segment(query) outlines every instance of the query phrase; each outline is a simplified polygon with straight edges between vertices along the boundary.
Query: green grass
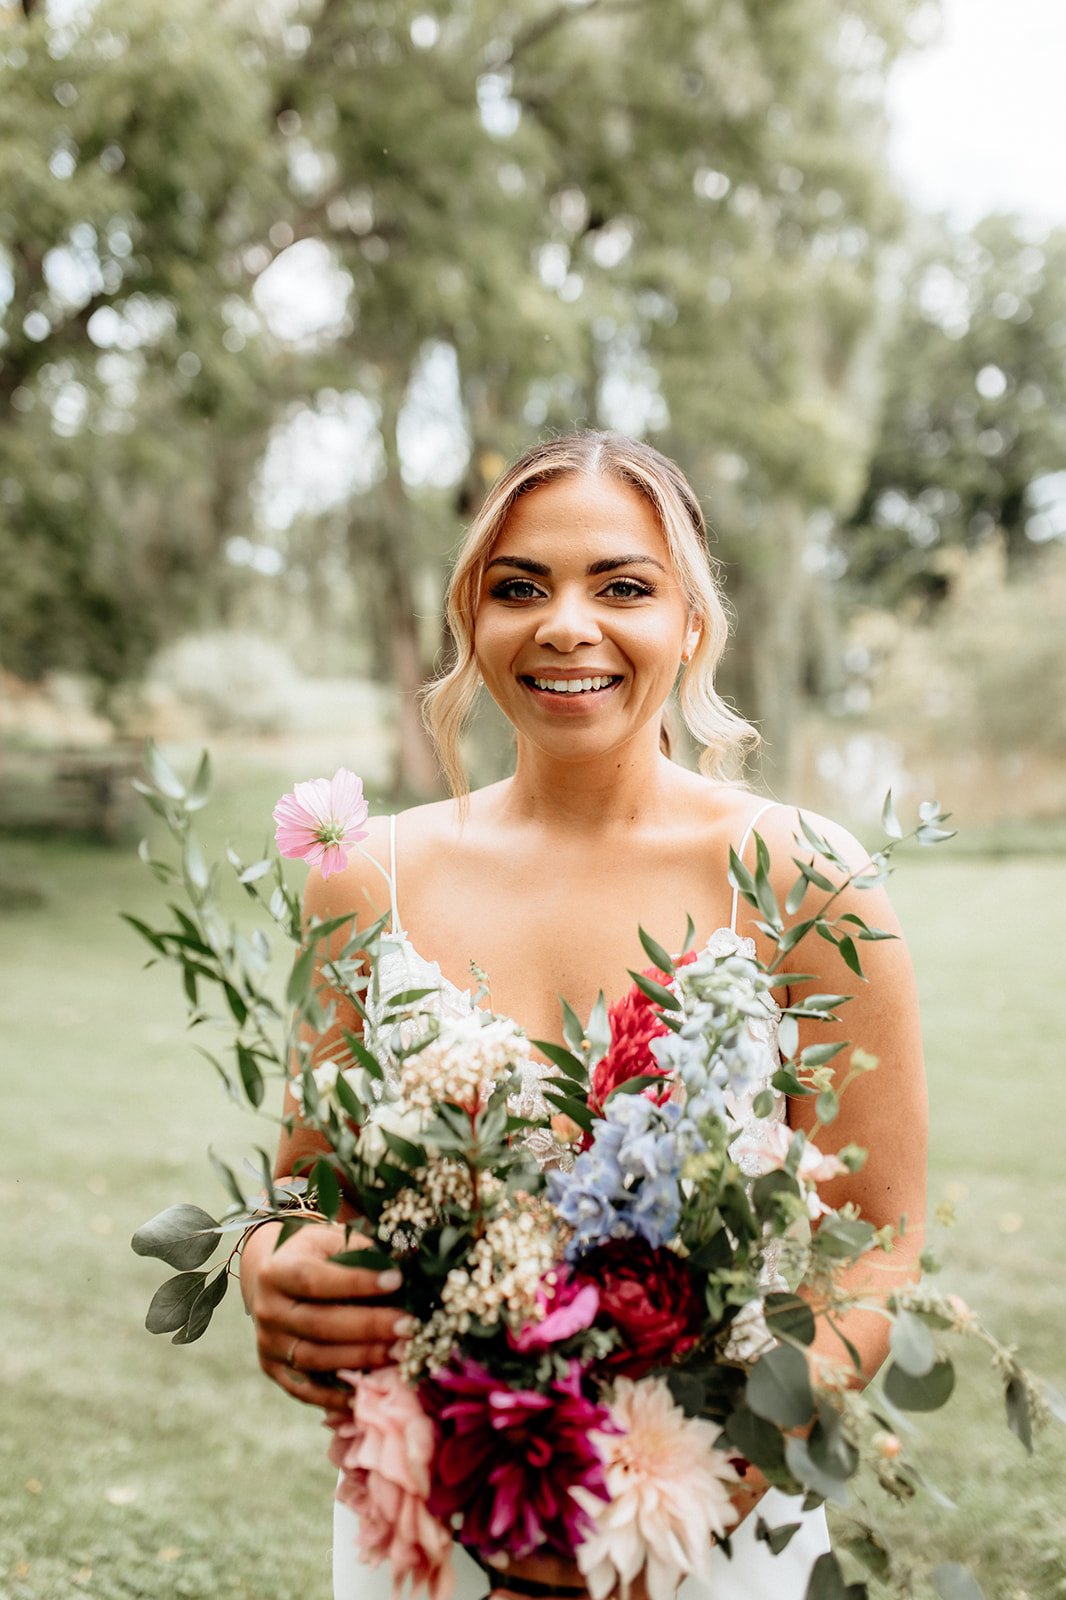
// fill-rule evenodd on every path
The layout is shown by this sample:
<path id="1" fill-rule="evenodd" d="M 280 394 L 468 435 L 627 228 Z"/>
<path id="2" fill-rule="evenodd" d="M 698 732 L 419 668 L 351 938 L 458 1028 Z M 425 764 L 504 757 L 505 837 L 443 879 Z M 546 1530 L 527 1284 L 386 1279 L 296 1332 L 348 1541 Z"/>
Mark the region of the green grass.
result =
<path id="1" fill-rule="evenodd" d="M 0 878 L 29 889 L 0 920 L 0 1015 L 8 1154 L 1 1173 L 5 1313 L 0 1350 L 5 1422 L 0 1434 L 0 1597 L 15 1600 L 253 1597 L 257 1600 L 327 1600 L 332 1475 L 316 1413 L 298 1408 L 259 1376 L 248 1324 L 234 1298 L 202 1343 L 179 1350 L 143 1331 L 144 1308 L 166 1268 L 132 1256 L 127 1240 L 139 1222 L 176 1199 L 221 1200 L 204 1155 L 208 1142 L 232 1157 L 273 1130 L 226 1107 L 210 1068 L 192 1051 L 173 974 L 139 970 L 143 947 L 116 917 L 117 906 L 156 913 L 154 885 L 135 858 L 86 846 L 0 841 Z M 1034 1368 L 1066 1389 L 1061 1332 L 1066 1321 L 1066 1250 L 1059 1216 L 1066 1095 L 1057 1017 L 1062 954 L 1047 926 L 1066 891 L 1064 860 L 971 860 L 938 855 L 900 870 L 896 892 L 923 988 L 933 1119 L 933 1201 L 955 1195 L 960 1222 L 941 1239 L 944 1284 L 976 1301 L 999 1336 L 1018 1344 Z M 909 1548 L 974 1560 L 990 1600 L 1062 1600 L 1066 1592 L 1066 1433 L 1049 1431 L 1031 1462 L 1001 1424 L 997 1382 L 982 1366 L 967 1362 L 965 1392 L 929 1429 L 928 1474 L 959 1503 L 952 1515 L 924 1502 L 900 1534 Z M 221 793 L 215 830 L 229 830 L 252 856 L 277 785 L 269 775 L 233 774 Z"/>

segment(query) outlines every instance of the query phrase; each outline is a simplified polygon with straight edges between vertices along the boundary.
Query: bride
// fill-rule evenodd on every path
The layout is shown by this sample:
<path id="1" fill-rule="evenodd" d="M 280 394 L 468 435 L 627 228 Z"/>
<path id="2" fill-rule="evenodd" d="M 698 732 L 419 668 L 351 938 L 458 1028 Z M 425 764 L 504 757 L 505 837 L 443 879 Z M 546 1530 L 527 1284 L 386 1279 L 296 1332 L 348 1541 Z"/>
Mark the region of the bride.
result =
<path id="1" fill-rule="evenodd" d="M 587 1016 L 601 988 L 611 1002 L 628 988 L 627 969 L 644 966 L 638 922 L 669 949 L 680 950 L 689 913 L 701 944 L 730 950 L 746 939 L 770 953 L 727 879 L 730 845 L 751 860 L 753 823 L 769 846 L 781 900 L 794 876 L 796 810 L 759 799 L 719 775 L 755 733 L 716 694 L 713 674 L 725 644 L 726 622 L 698 502 L 676 465 L 649 446 L 616 435 L 587 432 L 535 446 L 500 478 L 468 533 L 452 576 L 448 604 L 457 660 L 427 694 L 427 717 L 455 798 L 372 821 L 362 852 L 327 882 L 311 873 L 305 911 L 320 918 L 390 916 L 387 990 L 439 983 L 441 1007 L 467 1009 L 472 964 L 486 971 L 493 1010 L 517 1019 L 532 1038 L 561 1040 L 560 995 Z M 917 1274 L 923 1220 L 926 1102 L 915 992 L 906 948 L 900 940 L 866 944 L 866 981 L 859 984 L 830 944 L 802 945 L 802 968 L 818 970 L 811 990 L 856 994 L 846 1010 L 846 1037 L 878 1057 L 879 1067 L 853 1084 L 821 1146 L 861 1145 L 870 1152 L 863 1170 L 826 1186 L 830 1205 L 852 1199 L 874 1225 L 910 1221 L 892 1256 L 851 1269 L 873 1299 Z M 367 1369 L 393 1361 L 409 1328 L 387 1301 L 399 1278 L 332 1265 L 342 1229 L 306 1227 L 273 1252 L 274 1227 L 260 1227 L 248 1239 L 241 1273 L 264 1371 L 291 1396 L 334 1414 L 339 1391 L 322 1380 L 338 1368 Z M 778 1493 L 750 1469 L 738 1489 L 732 1557 L 713 1552 L 713 1590 L 688 1579 L 682 1600 L 802 1600 L 813 1561 L 829 1546 L 824 1515 Z M 460 735 L 483 684 L 515 730 L 514 775 L 468 793 L 459 754 Z M 533 1556 L 492 1580 L 460 1550 L 456 1600 L 517 1595 L 569 1596 L 586 1593 L 576 1566 Z M 334 1600 L 388 1600 L 389 1573 L 360 1565 L 353 1513 L 337 1505 L 334 1542 Z M 681 713 L 704 750 L 698 775 L 671 760 L 662 717 L 678 676 Z M 854 1310 L 845 1330 L 871 1376 L 886 1355 L 885 1323 L 876 1310 Z M 883 928 L 898 929 L 883 891 L 876 887 L 837 902 Z M 279 1176 L 317 1147 L 298 1120 L 277 1154 Z M 759 1522 L 801 1524 L 780 1556 L 755 1535 Z M 816 819 L 835 849 L 857 867 L 866 857 L 846 832 Z M 774 1111 L 796 1129 L 810 1124 L 810 1101 L 781 1099 Z M 842 1364 L 843 1346 L 826 1332 L 812 1357 Z M 358 1022 L 349 1008 L 320 1044 L 324 1053 Z M 773 1039 L 767 1043 L 767 1078 L 778 1060 Z"/>

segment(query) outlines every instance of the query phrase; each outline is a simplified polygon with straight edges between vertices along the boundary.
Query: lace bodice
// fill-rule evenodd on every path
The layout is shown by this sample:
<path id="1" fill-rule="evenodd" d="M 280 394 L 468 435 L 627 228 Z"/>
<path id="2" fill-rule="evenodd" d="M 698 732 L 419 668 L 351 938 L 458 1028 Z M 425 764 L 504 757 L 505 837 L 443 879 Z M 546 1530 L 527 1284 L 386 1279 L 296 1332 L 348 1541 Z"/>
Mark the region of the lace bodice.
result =
<path id="1" fill-rule="evenodd" d="M 444 1017 L 464 1018 L 477 1008 L 471 989 L 462 989 L 443 976 L 439 963 L 423 958 L 402 928 L 383 936 L 375 981 L 366 995 L 366 1042 L 388 1068 L 396 1069 L 389 1045 L 391 1026 L 382 1022 L 394 997 L 408 989 L 425 988 L 437 990 L 419 1005 Z M 765 1068 L 749 1093 L 741 1097 L 727 1096 L 729 1108 L 738 1123 L 738 1142 L 746 1142 L 745 1136 L 784 1120 L 786 1109 L 784 1096 L 772 1088 L 771 1079 L 781 1063 L 776 1040 L 780 1011 L 768 995 L 766 1022 L 751 1025 L 765 1051 Z M 551 1109 L 541 1092 L 545 1076 L 553 1070 L 548 1063 L 535 1060 L 522 1068 L 520 1089 L 512 1099 L 511 1108 L 515 1115 L 544 1118 Z M 732 928 L 722 927 L 713 933 L 701 951 L 717 957 L 738 953 L 753 959 L 755 952 L 754 941 L 738 935 Z M 546 1129 L 534 1131 L 529 1140 L 531 1151 L 542 1166 L 558 1164 L 563 1150 Z M 756 1095 L 769 1088 L 775 1097 L 770 1117 L 755 1119 L 752 1108 Z M 741 1154 L 738 1163 L 750 1177 L 759 1170 L 757 1155 Z"/>

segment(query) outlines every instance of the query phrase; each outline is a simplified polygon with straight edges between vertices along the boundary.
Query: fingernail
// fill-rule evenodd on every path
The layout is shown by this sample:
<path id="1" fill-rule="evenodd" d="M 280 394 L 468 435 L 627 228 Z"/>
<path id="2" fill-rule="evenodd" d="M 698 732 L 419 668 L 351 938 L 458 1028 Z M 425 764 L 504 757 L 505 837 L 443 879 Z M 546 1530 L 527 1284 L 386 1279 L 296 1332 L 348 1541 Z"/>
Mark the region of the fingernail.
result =
<path id="1" fill-rule="evenodd" d="M 401 1272 L 397 1269 L 389 1269 L 377 1276 L 377 1287 L 383 1292 L 393 1292 L 401 1287 L 403 1280 Z"/>
<path id="2" fill-rule="evenodd" d="M 388 1354 L 393 1361 L 399 1361 L 403 1359 L 407 1352 L 408 1348 L 408 1341 L 403 1339 L 399 1339 L 388 1349 Z"/>
<path id="3" fill-rule="evenodd" d="M 405 1314 L 397 1319 L 393 1327 L 394 1336 L 403 1337 L 412 1335 L 418 1325 L 415 1317 Z"/>

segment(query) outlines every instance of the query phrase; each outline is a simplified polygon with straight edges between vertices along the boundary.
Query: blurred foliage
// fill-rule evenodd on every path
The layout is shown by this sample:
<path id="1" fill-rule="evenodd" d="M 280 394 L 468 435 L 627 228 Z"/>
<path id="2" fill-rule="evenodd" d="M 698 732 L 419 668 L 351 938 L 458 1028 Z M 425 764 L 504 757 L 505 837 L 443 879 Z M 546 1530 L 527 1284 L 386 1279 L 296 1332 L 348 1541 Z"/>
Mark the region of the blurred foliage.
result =
<path id="1" fill-rule="evenodd" d="M 995 536 L 1004 540 L 1010 571 L 1031 562 L 1043 544 L 1066 533 L 1066 457 L 1066 228 L 1052 231 L 1038 243 L 1015 219 L 990 215 L 970 233 L 953 232 L 927 221 L 915 224 L 911 250 L 895 290 L 899 319 L 885 355 L 883 422 L 860 503 L 842 538 L 850 584 L 859 595 L 880 595 L 891 605 L 907 594 L 937 601 L 950 586 L 950 571 L 939 553 L 957 544 L 973 549 Z"/>
<path id="2" fill-rule="evenodd" d="M 741 624 L 725 687 L 762 722 L 781 778 L 801 696 L 832 684 L 839 654 L 829 593 L 845 552 L 849 579 L 864 596 L 942 587 L 937 547 L 1002 525 L 1012 552 L 1026 547 L 1032 483 L 1061 447 L 1061 238 L 1033 247 L 1005 222 L 989 222 L 971 239 L 937 235 L 902 244 L 903 211 L 885 178 L 883 84 L 918 6 L 909 0 L 685 0 L 523 0 L 446 5 L 435 0 L 145 0 L 134 9 L 111 0 L 60 14 L 0 4 L 0 661 L 26 678 L 60 665 L 114 684 L 137 675 L 158 646 L 186 630 L 257 623 L 299 652 L 371 671 L 401 689 L 399 781 L 412 792 L 434 783 L 413 693 L 442 646 L 439 602 L 449 552 L 501 463 L 543 430 L 605 425 L 648 436 L 678 457 L 706 497 Z M 334 311 L 292 333 L 273 306 L 280 280 L 320 298 L 325 274 Z M 279 506 L 277 452 L 320 494 Z M 339 490 L 337 460 L 315 463 L 327 424 L 348 430 Z M 965 300 L 965 327 L 943 308 Z"/>

